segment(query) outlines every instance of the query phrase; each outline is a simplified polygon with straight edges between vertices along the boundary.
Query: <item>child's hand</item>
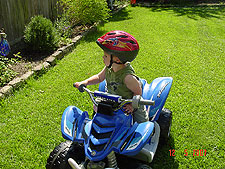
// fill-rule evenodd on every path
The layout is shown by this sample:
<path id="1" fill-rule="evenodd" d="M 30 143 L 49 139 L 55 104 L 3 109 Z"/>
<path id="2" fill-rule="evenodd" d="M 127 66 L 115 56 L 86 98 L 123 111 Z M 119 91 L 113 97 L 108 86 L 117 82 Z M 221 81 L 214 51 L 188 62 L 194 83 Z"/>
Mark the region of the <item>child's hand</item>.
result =
<path id="1" fill-rule="evenodd" d="M 129 114 L 133 113 L 134 109 L 135 108 L 133 108 L 131 103 L 127 104 L 125 104 L 124 107 L 123 107 L 126 113 Z"/>
<path id="2" fill-rule="evenodd" d="M 87 86 L 85 82 L 83 81 L 81 82 L 77 82 L 73 84 L 74 87 L 79 88 L 80 85 L 83 84 L 86 86 Z"/>
<path id="3" fill-rule="evenodd" d="M 80 84 L 81 86 L 80 82 L 77 82 L 73 84 L 74 87 L 79 88 Z"/>

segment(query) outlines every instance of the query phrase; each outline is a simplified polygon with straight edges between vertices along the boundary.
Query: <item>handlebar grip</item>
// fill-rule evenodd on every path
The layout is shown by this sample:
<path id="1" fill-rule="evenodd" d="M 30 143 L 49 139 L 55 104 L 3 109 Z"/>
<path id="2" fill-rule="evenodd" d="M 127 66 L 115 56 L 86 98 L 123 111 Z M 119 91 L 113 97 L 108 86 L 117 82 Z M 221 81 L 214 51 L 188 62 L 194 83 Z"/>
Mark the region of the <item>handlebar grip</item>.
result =
<path id="1" fill-rule="evenodd" d="M 146 100 L 142 99 L 143 98 L 139 95 L 135 95 L 137 96 L 134 96 L 132 100 L 132 104 L 133 108 L 139 108 L 140 105 L 150 105 L 154 106 L 155 105 L 155 101 L 150 100 Z"/>
<path id="2" fill-rule="evenodd" d="M 82 84 L 78 87 L 78 89 L 80 92 L 84 92 L 84 87 L 85 89 L 86 85 Z"/>
<path id="3" fill-rule="evenodd" d="M 139 102 L 139 104 L 144 105 L 149 105 L 154 106 L 155 105 L 155 101 L 149 100 L 142 100 L 142 98 Z"/>

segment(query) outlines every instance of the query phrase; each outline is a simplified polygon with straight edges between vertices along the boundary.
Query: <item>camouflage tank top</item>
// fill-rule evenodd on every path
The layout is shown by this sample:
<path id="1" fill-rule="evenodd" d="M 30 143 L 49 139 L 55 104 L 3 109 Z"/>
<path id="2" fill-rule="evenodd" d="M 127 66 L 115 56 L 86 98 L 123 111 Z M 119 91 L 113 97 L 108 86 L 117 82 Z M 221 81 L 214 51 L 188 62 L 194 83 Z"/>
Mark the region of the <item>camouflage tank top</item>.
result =
<path id="1" fill-rule="evenodd" d="M 131 90 L 127 88 L 126 84 L 124 82 L 125 77 L 130 74 L 136 76 L 134 70 L 130 64 L 126 64 L 126 67 L 116 72 L 113 71 L 112 68 L 107 68 L 105 73 L 106 83 L 106 91 L 109 93 L 119 95 L 123 97 L 125 99 L 131 99 L 133 96 L 133 92 Z"/>

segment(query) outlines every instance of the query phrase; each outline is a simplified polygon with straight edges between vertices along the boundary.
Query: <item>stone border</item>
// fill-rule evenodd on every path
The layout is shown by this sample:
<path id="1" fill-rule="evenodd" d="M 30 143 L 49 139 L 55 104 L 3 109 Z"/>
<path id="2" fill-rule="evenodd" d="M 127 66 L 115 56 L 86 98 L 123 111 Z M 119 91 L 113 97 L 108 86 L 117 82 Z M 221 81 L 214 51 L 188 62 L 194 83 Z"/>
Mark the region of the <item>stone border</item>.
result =
<path id="1" fill-rule="evenodd" d="M 14 88 L 15 89 L 17 88 L 21 85 L 28 79 L 35 74 L 39 74 L 41 71 L 42 70 L 46 70 L 50 68 L 51 66 L 55 66 L 56 64 L 56 60 L 61 60 L 67 54 L 73 50 L 83 37 L 87 35 L 90 32 L 95 31 L 97 30 L 97 26 L 102 22 L 98 23 L 97 23 L 92 26 L 86 31 L 72 39 L 71 39 L 72 41 L 73 42 L 66 46 L 64 46 L 60 48 L 51 55 L 46 58 L 46 61 L 38 65 L 31 70 L 19 77 L 17 77 L 11 81 L 6 85 L 0 89 L 0 100 L 6 97 L 12 93 Z M 113 11 L 112 15 L 113 14 L 117 13 L 129 5 L 124 5 L 116 11 Z"/>

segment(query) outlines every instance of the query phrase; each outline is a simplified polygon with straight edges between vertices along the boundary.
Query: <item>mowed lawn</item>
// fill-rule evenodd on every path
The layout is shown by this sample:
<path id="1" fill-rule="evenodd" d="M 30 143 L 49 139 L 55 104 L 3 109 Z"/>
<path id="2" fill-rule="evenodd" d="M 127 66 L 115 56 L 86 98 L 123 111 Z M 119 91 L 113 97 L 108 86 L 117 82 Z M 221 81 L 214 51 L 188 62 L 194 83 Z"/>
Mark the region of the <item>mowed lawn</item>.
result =
<path id="1" fill-rule="evenodd" d="M 64 140 L 61 135 L 60 126 L 62 113 L 67 106 L 74 105 L 83 110 L 92 111 L 92 104 L 87 94 L 78 92 L 72 85 L 75 81 L 80 81 L 100 71 L 103 67 L 102 56 L 104 52 L 96 45 L 95 40 L 100 36 L 111 30 L 124 30 L 136 37 L 140 46 L 140 51 L 138 56 L 132 64 L 138 76 L 145 79 L 149 82 L 158 77 L 168 76 L 173 77 L 173 84 L 165 106 L 173 112 L 173 121 L 169 143 L 159 147 L 151 167 L 154 169 L 163 168 L 225 168 L 225 150 L 224 146 L 225 140 L 225 67 L 225 7 L 169 8 L 128 7 L 112 17 L 109 22 L 99 26 L 96 32 L 89 33 L 71 53 L 57 63 L 57 65 L 41 76 L 31 79 L 11 96 L 0 102 L 0 169 L 22 169 L 45 168 L 47 158 L 54 147 Z M 96 90 L 98 86 L 90 86 L 90 90 Z"/>

